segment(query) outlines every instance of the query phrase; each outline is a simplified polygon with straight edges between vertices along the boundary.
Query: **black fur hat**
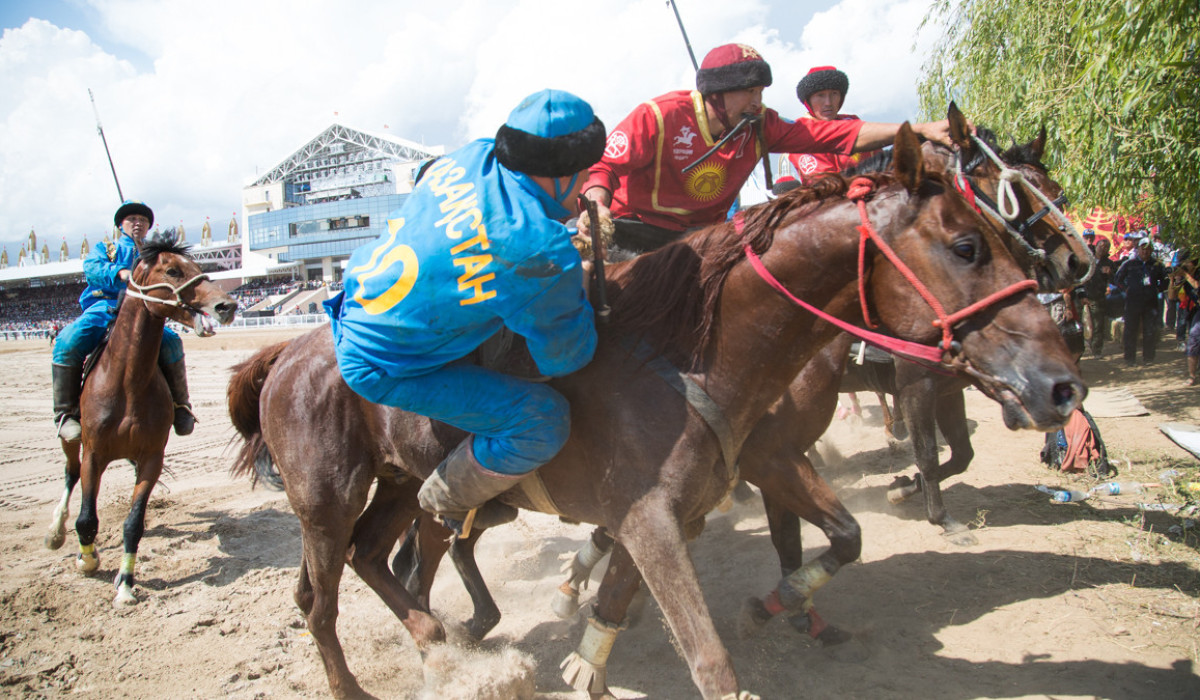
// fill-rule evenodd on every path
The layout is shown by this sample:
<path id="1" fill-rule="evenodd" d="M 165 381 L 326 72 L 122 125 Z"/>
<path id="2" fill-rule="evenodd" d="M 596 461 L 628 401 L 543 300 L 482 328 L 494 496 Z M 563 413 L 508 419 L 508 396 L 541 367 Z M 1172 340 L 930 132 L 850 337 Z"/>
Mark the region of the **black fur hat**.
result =
<path id="1" fill-rule="evenodd" d="M 696 75 L 697 90 L 705 96 L 718 93 L 757 87 L 766 87 L 772 85 L 772 75 L 769 65 L 754 48 L 743 44 L 727 44 L 712 49 L 705 57 Z"/>
<path id="2" fill-rule="evenodd" d="M 144 202 L 133 200 L 125 200 L 114 214 L 114 224 L 119 228 L 125 218 L 131 215 L 141 215 L 149 219 L 149 226 L 153 226 L 154 220 L 154 215 L 151 209 Z"/>
<path id="3" fill-rule="evenodd" d="M 506 123 L 499 128 L 495 138 L 495 156 L 506 169 L 542 177 L 564 177 L 585 170 L 600 160 L 605 150 L 606 130 L 588 103 L 568 92 L 555 90 L 544 90 L 528 97 L 511 113 Z"/>
<path id="4" fill-rule="evenodd" d="M 808 98 L 814 93 L 824 90 L 835 90 L 840 93 L 844 102 L 848 89 L 848 78 L 845 73 L 832 66 L 819 66 L 811 69 L 808 73 L 797 85 L 796 91 L 798 97 L 803 104 L 807 105 Z"/>

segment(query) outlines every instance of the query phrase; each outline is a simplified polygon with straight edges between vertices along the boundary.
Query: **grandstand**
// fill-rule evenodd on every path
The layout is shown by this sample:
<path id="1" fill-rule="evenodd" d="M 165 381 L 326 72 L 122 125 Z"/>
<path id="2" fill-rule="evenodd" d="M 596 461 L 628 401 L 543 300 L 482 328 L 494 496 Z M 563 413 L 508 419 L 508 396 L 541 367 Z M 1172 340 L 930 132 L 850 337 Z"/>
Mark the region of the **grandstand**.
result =
<path id="1" fill-rule="evenodd" d="M 243 189 L 243 227 L 236 218 L 230 221 L 226 241 L 213 241 L 211 227 L 205 222 L 200 243 L 191 252 L 207 275 L 239 300 L 239 316 L 235 328 L 323 323 L 322 302 L 341 288 L 343 267 L 356 247 L 375 239 L 386 230 L 387 215 L 403 203 L 421 164 L 444 153 L 442 146 L 428 147 L 388 135 L 368 132 L 334 124 Z M 0 340 L 48 336 L 79 314 L 78 297 L 85 285 L 81 255 L 71 260 L 64 247 L 57 262 L 49 262 L 48 253 L 24 255 L 24 246 L 15 265 L 10 265 L 7 250 L 0 258 Z M 36 250 L 33 231 L 28 249 Z"/>

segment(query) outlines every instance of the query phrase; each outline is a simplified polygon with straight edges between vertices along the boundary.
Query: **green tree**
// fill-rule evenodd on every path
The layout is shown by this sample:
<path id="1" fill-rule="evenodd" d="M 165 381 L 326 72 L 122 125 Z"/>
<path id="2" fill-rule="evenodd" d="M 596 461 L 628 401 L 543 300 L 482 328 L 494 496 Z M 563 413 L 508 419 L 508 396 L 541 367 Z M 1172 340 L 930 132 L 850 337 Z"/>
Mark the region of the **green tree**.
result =
<path id="1" fill-rule="evenodd" d="M 938 0 L 926 18 L 925 28 L 941 27 L 942 33 L 925 67 L 920 86 L 921 110 L 927 118 L 944 115 L 949 100 L 954 98 L 969 118 L 1002 134 L 1026 141 L 1043 124 L 1048 131 L 1048 164 L 1079 212 L 1085 213 L 1095 205 L 1141 215 L 1160 225 L 1168 238 L 1181 244 L 1200 245 L 1200 8 L 1195 0 Z"/>

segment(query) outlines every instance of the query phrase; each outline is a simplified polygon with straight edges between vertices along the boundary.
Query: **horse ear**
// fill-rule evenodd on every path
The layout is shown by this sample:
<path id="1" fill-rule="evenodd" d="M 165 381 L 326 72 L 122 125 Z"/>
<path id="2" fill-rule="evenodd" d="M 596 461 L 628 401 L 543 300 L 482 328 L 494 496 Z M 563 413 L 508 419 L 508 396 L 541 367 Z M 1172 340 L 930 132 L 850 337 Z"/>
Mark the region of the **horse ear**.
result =
<path id="1" fill-rule="evenodd" d="M 1043 155 L 1045 150 L 1046 139 L 1047 135 L 1044 124 L 1040 129 L 1037 137 L 1028 144 L 1028 148 L 1035 161 L 1041 161 Z"/>
<path id="2" fill-rule="evenodd" d="M 970 131 L 968 123 L 965 117 L 959 109 L 954 101 L 951 101 L 948 108 L 947 117 L 949 123 L 950 135 L 952 142 L 965 152 L 972 147 Z"/>
<path id="3" fill-rule="evenodd" d="M 918 138 L 908 122 L 904 122 L 900 127 L 894 140 L 893 151 L 893 164 L 896 177 L 903 184 L 910 194 L 915 194 L 920 186 L 924 176 L 924 163 L 920 143 Z"/>

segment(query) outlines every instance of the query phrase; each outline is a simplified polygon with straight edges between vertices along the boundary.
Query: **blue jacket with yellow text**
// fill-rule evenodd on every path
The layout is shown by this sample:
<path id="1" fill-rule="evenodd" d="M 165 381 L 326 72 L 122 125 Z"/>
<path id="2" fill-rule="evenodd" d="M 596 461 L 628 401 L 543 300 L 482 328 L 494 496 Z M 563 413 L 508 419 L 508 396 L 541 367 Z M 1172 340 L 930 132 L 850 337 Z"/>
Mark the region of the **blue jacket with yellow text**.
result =
<path id="1" fill-rule="evenodd" d="M 581 261 L 566 228 L 556 220 L 570 214 L 528 176 L 502 167 L 495 159 L 493 139 L 480 139 L 433 163 L 404 204 L 389 216 L 386 232 L 377 241 L 355 250 L 346 268 L 344 292 L 326 303 L 339 358 L 350 352 L 394 378 L 426 374 L 467 355 L 504 326 L 524 337 L 541 373 L 557 377 L 578 370 L 591 360 L 597 342 L 592 310 L 583 292 Z"/>

